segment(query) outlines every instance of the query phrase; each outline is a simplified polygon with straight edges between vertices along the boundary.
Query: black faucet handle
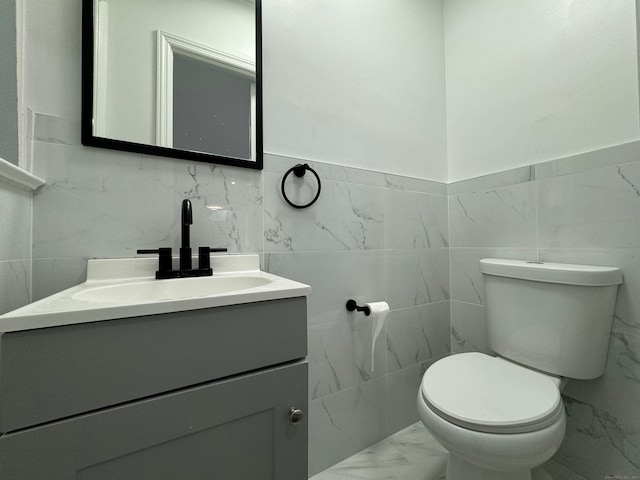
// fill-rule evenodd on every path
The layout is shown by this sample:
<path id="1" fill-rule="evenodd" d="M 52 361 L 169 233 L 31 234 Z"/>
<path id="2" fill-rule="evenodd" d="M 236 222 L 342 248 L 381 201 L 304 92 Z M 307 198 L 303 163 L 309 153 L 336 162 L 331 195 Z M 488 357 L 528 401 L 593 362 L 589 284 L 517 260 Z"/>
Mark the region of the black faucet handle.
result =
<path id="1" fill-rule="evenodd" d="M 199 247 L 198 251 L 199 265 L 199 269 L 210 269 L 210 253 L 215 252 L 226 252 L 228 248 L 219 248 L 203 247 Z"/>
<path id="2" fill-rule="evenodd" d="M 172 247 L 161 247 L 157 249 L 141 249 L 137 250 L 137 254 L 159 254 L 159 264 L 158 271 L 163 272 L 172 270 Z"/>

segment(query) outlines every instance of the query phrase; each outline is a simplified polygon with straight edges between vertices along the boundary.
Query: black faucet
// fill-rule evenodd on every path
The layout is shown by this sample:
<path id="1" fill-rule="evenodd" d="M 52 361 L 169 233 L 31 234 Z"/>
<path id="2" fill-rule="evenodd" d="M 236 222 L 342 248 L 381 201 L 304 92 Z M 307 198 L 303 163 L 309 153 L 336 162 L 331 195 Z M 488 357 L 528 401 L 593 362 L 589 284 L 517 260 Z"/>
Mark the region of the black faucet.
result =
<path id="1" fill-rule="evenodd" d="M 190 243 L 190 227 L 193 223 L 192 206 L 190 199 L 185 199 L 182 201 L 181 214 L 181 246 L 179 252 L 179 266 L 180 270 L 192 270 L 192 257 Z"/>
<path id="2" fill-rule="evenodd" d="M 190 199 L 183 199 L 181 209 L 181 246 L 179 250 L 179 269 L 174 270 L 172 266 L 172 257 L 171 248 L 165 247 L 152 250 L 137 250 L 137 254 L 159 254 L 159 268 L 156 272 L 156 278 L 161 279 L 206 276 L 212 276 L 212 271 L 210 264 L 210 252 L 226 252 L 227 248 L 221 248 L 199 247 L 198 251 L 199 259 L 199 264 L 197 269 L 192 268 L 192 250 L 190 246 L 190 227 L 193 223 L 192 205 Z"/>

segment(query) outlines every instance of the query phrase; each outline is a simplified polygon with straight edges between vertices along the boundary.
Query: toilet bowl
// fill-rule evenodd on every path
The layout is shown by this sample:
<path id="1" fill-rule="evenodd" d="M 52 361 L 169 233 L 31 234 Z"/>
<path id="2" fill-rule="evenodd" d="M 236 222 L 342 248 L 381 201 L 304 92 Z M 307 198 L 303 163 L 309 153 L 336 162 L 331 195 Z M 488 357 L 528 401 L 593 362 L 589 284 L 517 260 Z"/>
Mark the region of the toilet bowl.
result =
<path id="1" fill-rule="evenodd" d="M 565 433 L 566 417 L 560 394 L 560 379 L 534 371 L 499 358 L 479 353 L 465 353 L 444 358 L 432 365 L 424 376 L 417 397 L 417 405 L 420 418 L 436 440 L 449 451 L 447 480 L 478 479 L 531 480 L 531 470 L 551 458 L 561 445 Z"/>
<path id="2" fill-rule="evenodd" d="M 418 412 L 427 429 L 449 452 L 446 480 L 532 480 L 532 470 L 551 458 L 562 444 L 566 426 L 566 416 L 560 392 L 565 377 L 587 380 L 599 377 L 604 371 L 618 285 L 623 281 L 619 268 L 494 259 L 482 259 L 479 264 L 483 279 L 488 346 L 497 354 L 492 356 L 476 352 L 453 355 L 435 362 L 424 374 L 417 397 Z"/>

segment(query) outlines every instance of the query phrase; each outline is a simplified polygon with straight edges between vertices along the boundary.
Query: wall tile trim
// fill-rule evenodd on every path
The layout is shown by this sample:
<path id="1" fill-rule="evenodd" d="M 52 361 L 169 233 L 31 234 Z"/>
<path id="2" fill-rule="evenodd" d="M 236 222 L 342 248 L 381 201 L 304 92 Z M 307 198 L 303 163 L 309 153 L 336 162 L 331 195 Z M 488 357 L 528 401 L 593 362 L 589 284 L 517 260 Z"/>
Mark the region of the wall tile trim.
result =
<path id="1" fill-rule="evenodd" d="M 605 147 L 597 150 L 576 154 L 540 163 L 529 165 L 459 181 L 447 184 L 448 195 L 453 195 L 497 188 L 548 178 L 581 173 L 608 167 L 638 162 L 640 161 L 640 140 L 617 145 Z"/>
<path id="2" fill-rule="evenodd" d="M 1 158 L 0 159 L 0 181 L 4 181 L 19 187 L 31 190 L 35 190 L 40 186 L 45 184 L 45 180 L 33 175 Z"/>

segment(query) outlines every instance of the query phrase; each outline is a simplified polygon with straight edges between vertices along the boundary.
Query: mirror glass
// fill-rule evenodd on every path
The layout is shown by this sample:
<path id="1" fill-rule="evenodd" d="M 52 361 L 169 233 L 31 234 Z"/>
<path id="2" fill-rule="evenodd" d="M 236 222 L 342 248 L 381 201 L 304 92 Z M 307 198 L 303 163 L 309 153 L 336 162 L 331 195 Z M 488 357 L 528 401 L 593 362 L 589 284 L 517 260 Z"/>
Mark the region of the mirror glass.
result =
<path id="1" fill-rule="evenodd" d="M 262 153 L 260 0 L 83 0 L 83 84 L 82 143 L 86 145 L 262 169 Z"/>

